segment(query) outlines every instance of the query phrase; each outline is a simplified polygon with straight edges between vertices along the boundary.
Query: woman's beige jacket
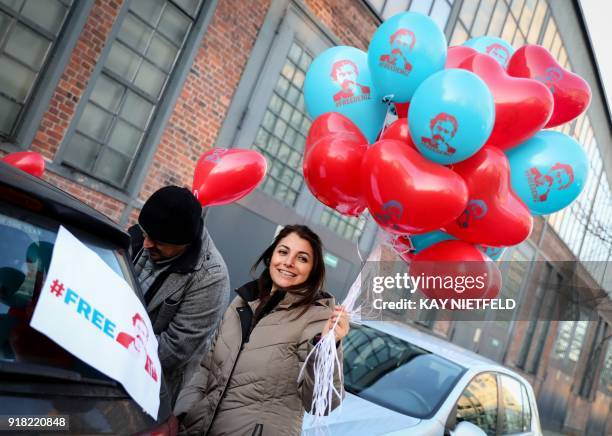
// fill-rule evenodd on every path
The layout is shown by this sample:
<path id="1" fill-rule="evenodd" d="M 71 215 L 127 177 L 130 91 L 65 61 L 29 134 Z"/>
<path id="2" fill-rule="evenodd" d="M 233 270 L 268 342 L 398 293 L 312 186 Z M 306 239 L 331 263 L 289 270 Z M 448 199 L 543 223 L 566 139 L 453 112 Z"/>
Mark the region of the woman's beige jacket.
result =
<path id="1" fill-rule="evenodd" d="M 302 378 L 298 383 L 298 376 L 305 358 L 313 347 L 313 339 L 322 330 L 334 307 L 334 298 L 324 293 L 302 316 L 305 307 L 289 308 L 300 297 L 293 293 L 274 294 L 278 303 L 252 327 L 251 318 L 259 304 L 256 282 L 251 282 L 236 291 L 238 295 L 227 309 L 210 352 L 202 361 L 200 368 L 179 395 L 174 412 L 181 420 L 181 430 L 184 434 L 237 435 L 300 435 L 304 410 L 310 411 L 314 378 L 313 365 L 314 359 L 310 359 Z M 342 392 L 340 377 L 342 371 L 336 367 L 334 377 L 337 391 Z M 342 347 L 338 347 L 339 361 L 342 365 Z M 338 405 L 336 396 L 333 407 Z"/>

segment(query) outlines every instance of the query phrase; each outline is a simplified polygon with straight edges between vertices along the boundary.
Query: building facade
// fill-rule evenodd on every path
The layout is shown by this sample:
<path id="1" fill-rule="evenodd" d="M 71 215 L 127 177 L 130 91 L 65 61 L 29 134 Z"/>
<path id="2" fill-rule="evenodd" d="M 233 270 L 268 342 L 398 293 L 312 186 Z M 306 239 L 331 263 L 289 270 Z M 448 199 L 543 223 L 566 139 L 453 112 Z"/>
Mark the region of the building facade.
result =
<path id="1" fill-rule="evenodd" d="M 279 225 L 296 222 L 311 225 L 325 240 L 329 289 L 342 297 L 358 273 L 362 260 L 376 242 L 377 226 L 366 214 L 359 218 L 345 218 L 316 201 L 304 184 L 301 167 L 305 139 L 311 120 L 306 113 L 302 89 L 306 72 L 313 58 L 329 46 L 350 45 L 366 51 L 372 34 L 384 19 L 407 9 L 428 14 L 444 30 L 450 45 L 459 45 L 469 38 L 484 35 L 500 36 L 517 48 L 526 43 L 538 43 L 548 48 L 561 65 L 583 76 L 590 83 L 594 96 L 588 112 L 558 129 L 575 137 L 588 153 L 592 172 L 583 194 L 568 209 L 536 221 L 530 240 L 504 253 L 504 293 L 526 303 L 524 311 L 540 312 L 551 306 L 551 296 L 539 284 L 562 283 L 565 275 L 558 261 L 578 260 L 585 266 L 594 285 L 611 290 L 612 269 L 606 268 L 612 254 L 611 194 L 612 166 L 612 121 L 579 3 L 569 0 L 102 0 L 0 0 L 0 153 L 27 150 L 40 152 L 48 162 L 45 178 L 124 225 L 134 222 L 145 199 L 159 187 L 170 184 L 190 186 L 195 165 L 201 154 L 213 146 L 251 148 L 260 151 L 268 160 L 269 175 L 254 193 L 233 205 L 211 208 L 206 222 L 227 262 L 234 287 L 249 279 L 250 266 L 273 237 Z M 612 322 L 609 312 L 599 312 L 588 320 L 526 321 L 471 323 L 432 318 L 419 326 L 521 371 L 535 385 L 544 428 L 580 434 L 604 434 L 612 432 L 612 348 L 609 344 Z"/>

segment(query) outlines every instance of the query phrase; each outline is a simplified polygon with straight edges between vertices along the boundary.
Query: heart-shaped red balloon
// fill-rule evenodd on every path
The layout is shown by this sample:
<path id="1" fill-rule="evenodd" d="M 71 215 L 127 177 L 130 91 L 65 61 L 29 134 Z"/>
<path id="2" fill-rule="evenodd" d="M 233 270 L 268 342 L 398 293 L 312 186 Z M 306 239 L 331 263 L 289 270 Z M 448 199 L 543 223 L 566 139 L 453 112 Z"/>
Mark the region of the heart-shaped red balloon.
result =
<path id="1" fill-rule="evenodd" d="M 501 288 L 502 280 L 500 271 L 494 262 L 474 246 L 466 242 L 457 240 L 449 240 L 437 243 L 414 255 L 410 265 L 410 275 L 415 279 L 420 278 L 422 284 L 418 288 L 428 297 L 438 300 L 489 299 L 496 298 Z"/>
<path id="2" fill-rule="evenodd" d="M 45 162 L 43 156 L 38 153 L 30 151 L 26 151 L 22 152 L 15 152 L 4 156 L 1 160 L 30 174 L 39 178 L 43 175 L 45 168 Z"/>
<path id="3" fill-rule="evenodd" d="M 369 143 L 358 127 L 350 119 L 339 113 L 335 112 L 329 112 L 321 115 L 314 120 L 309 130 L 306 140 L 304 155 L 306 157 L 312 146 L 320 140 L 331 136 L 338 137 L 340 136 L 351 141 L 365 144 Z"/>
<path id="4" fill-rule="evenodd" d="M 410 102 L 405 102 L 403 103 L 399 102 L 395 102 L 394 105 L 398 118 L 407 118 L 410 104 Z"/>
<path id="5" fill-rule="evenodd" d="M 236 201 L 252 192 L 265 177 L 267 166 L 265 158 L 258 152 L 254 150 L 238 149 L 213 148 L 202 155 L 197 164 L 195 170 L 192 190 L 194 195 L 200 202 L 204 206 L 222 205 Z"/>
<path id="6" fill-rule="evenodd" d="M 527 207 L 512 190 L 510 186 L 510 169 L 508 160 L 502 151 L 494 147 L 486 145 L 475 155 L 467 160 L 454 165 L 452 169 L 464 179 L 468 187 L 469 199 L 465 210 L 457 219 L 447 224 L 443 229 L 448 233 L 466 242 L 491 246 L 509 246 L 518 244 L 528 238 L 533 226 L 533 219 Z"/>
<path id="7" fill-rule="evenodd" d="M 391 125 L 384 130 L 382 135 L 380 139 L 391 139 L 400 141 L 408 145 L 412 148 L 418 151 L 411 137 L 407 118 L 400 118 L 392 123 Z"/>
<path id="8" fill-rule="evenodd" d="M 444 166 L 429 161 L 416 151 L 400 141 L 386 139 L 377 142 L 366 151 L 361 170 L 361 187 L 369 209 L 373 217 L 383 229 L 396 234 L 415 234 L 437 229 L 458 217 L 466 207 L 468 194 L 467 186 L 460 176 Z"/>
<path id="9" fill-rule="evenodd" d="M 480 53 L 476 50 L 467 46 L 452 46 L 454 47 L 449 47 L 445 64 L 445 69 L 456 68 L 460 68 L 461 63 L 475 55 Z"/>
<path id="10" fill-rule="evenodd" d="M 365 138 L 359 139 L 356 135 L 348 136 L 341 133 L 329 135 L 319 140 L 311 146 L 303 161 L 303 172 L 306 183 L 313 195 L 324 204 L 343 214 L 353 216 L 359 216 L 366 207 L 365 200 L 362 196 L 359 177 L 363 157 L 367 149 L 367 142 Z"/>
<path id="11" fill-rule="evenodd" d="M 511 77 L 495 59 L 488 55 L 479 53 L 461 62 L 460 67 L 476 74 L 485 82 L 492 93 L 495 105 L 495 124 L 487 143 L 505 150 L 520 144 L 535 134 L 545 126 L 553 111 L 553 97 L 549 90 L 541 83 L 535 80 Z"/>
<path id="12" fill-rule="evenodd" d="M 554 102 L 554 107 L 552 115 L 545 127 L 554 127 L 570 121 L 576 118 L 588 108 L 591 98 L 591 90 L 589 85 L 582 77 L 567 70 L 557 63 L 555 59 L 547 49 L 538 45 L 525 45 L 517 50 L 511 58 L 507 70 L 511 76 L 527 78 L 538 80 L 548 87 L 553 96 Z"/>

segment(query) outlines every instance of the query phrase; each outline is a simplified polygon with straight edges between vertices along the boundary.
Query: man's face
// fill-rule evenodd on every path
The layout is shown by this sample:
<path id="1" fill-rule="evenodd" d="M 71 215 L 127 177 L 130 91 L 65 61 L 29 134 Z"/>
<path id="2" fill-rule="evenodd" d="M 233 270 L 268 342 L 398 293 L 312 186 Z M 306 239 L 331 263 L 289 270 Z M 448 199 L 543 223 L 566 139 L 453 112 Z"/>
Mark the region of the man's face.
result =
<path id="1" fill-rule="evenodd" d="M 566 170 L 561 169 L 557 169 L 557 170 L 552 171 L 548 174 L 552 175 L 554 187 L 557 189 L 564 189 L 561 187 L 565 187 L 569 185 L 570 179 L 569 175 Z"/>
<path id="2" fill-rule="evenodd" d="M 452 139 L 454 135 L 454 125 L 449 121 L 441 121 L 436 122 L 432 130 L 433 139 L 439 142 L 447 143 Z"/>
<path id="3" fill-rule="evenodd" d="M 352 88 L 356 82 L 357 76 L 353 66 L 349 64 L 346 64 L 337 69 L 336 74 L 336 82 L 339 83 L 342 88 L 346 90 Z"/>
<path id="4" fill-rule="evenodd" d="M 150 257 L 153 261 L 159 261 L 177 256 L 185 251 L 190 244 L 185 244 L 181 245 L 165 243 L 153 240 L 149 237 L 142 227 L 144 239 L 143 246 L 148 252 Z"/>
<path id="5" fill-rule="evenodd" d="M 136 335 L 134 342 L 135 348 L 139 351 L 145 348 L 145 345 L 148 338 L 148 330 L 144 322 L 145 321 L 137 320 L 134 326 L 135 331 Z"/>
<path id="6" fill-rule="evenodd" d="M 490 56 L 491 56 L 497 60 L 500 64 L 504 66 L 507 64 L 508 58 L 508 53 L 504 50 L 500 48 L 495 47 L 489 52 Z"/>
<path id="7" fill-rule="evenodd" d="M 396 37 L 393 44 L 393 48 L 398 49 L 404 54 L 409 53 L 411 49 L 411 45 L 413 41 L 411 36 L 406 34 L 402 34 L 397 36 Z"/>

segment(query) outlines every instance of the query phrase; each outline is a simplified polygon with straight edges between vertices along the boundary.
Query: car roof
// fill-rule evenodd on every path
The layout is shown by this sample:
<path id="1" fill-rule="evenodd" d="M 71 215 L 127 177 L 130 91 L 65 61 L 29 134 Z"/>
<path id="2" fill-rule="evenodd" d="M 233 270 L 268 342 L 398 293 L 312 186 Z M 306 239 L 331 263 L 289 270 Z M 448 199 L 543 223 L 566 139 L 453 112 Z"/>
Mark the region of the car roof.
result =
<path id="1" fill-rule="evenodd" d="M 0 161 L 0 201 L 12 203 L 31 210 L 35 213 L 49 217 L 58 221 L 63 225 L 75 227 L 116 245 L 122 248 L 128 248 L 130 237 L 124 230 L 106 216 L 67 193 L 39 178 L 33 176 L 8 164 Z"/>
<path id="2" fill-rule="evenodd" d="M 492 360 L 471 351 L 465 349 L 446 340 L 429 333 L 422 331 L 415 327 L 396 321 L 360 321 L 359 323 L 386 333 L 404 340 L 453 362 L 467 369 L 477 369 L 498 370 L 508 372 L 507 368 Z"/>

